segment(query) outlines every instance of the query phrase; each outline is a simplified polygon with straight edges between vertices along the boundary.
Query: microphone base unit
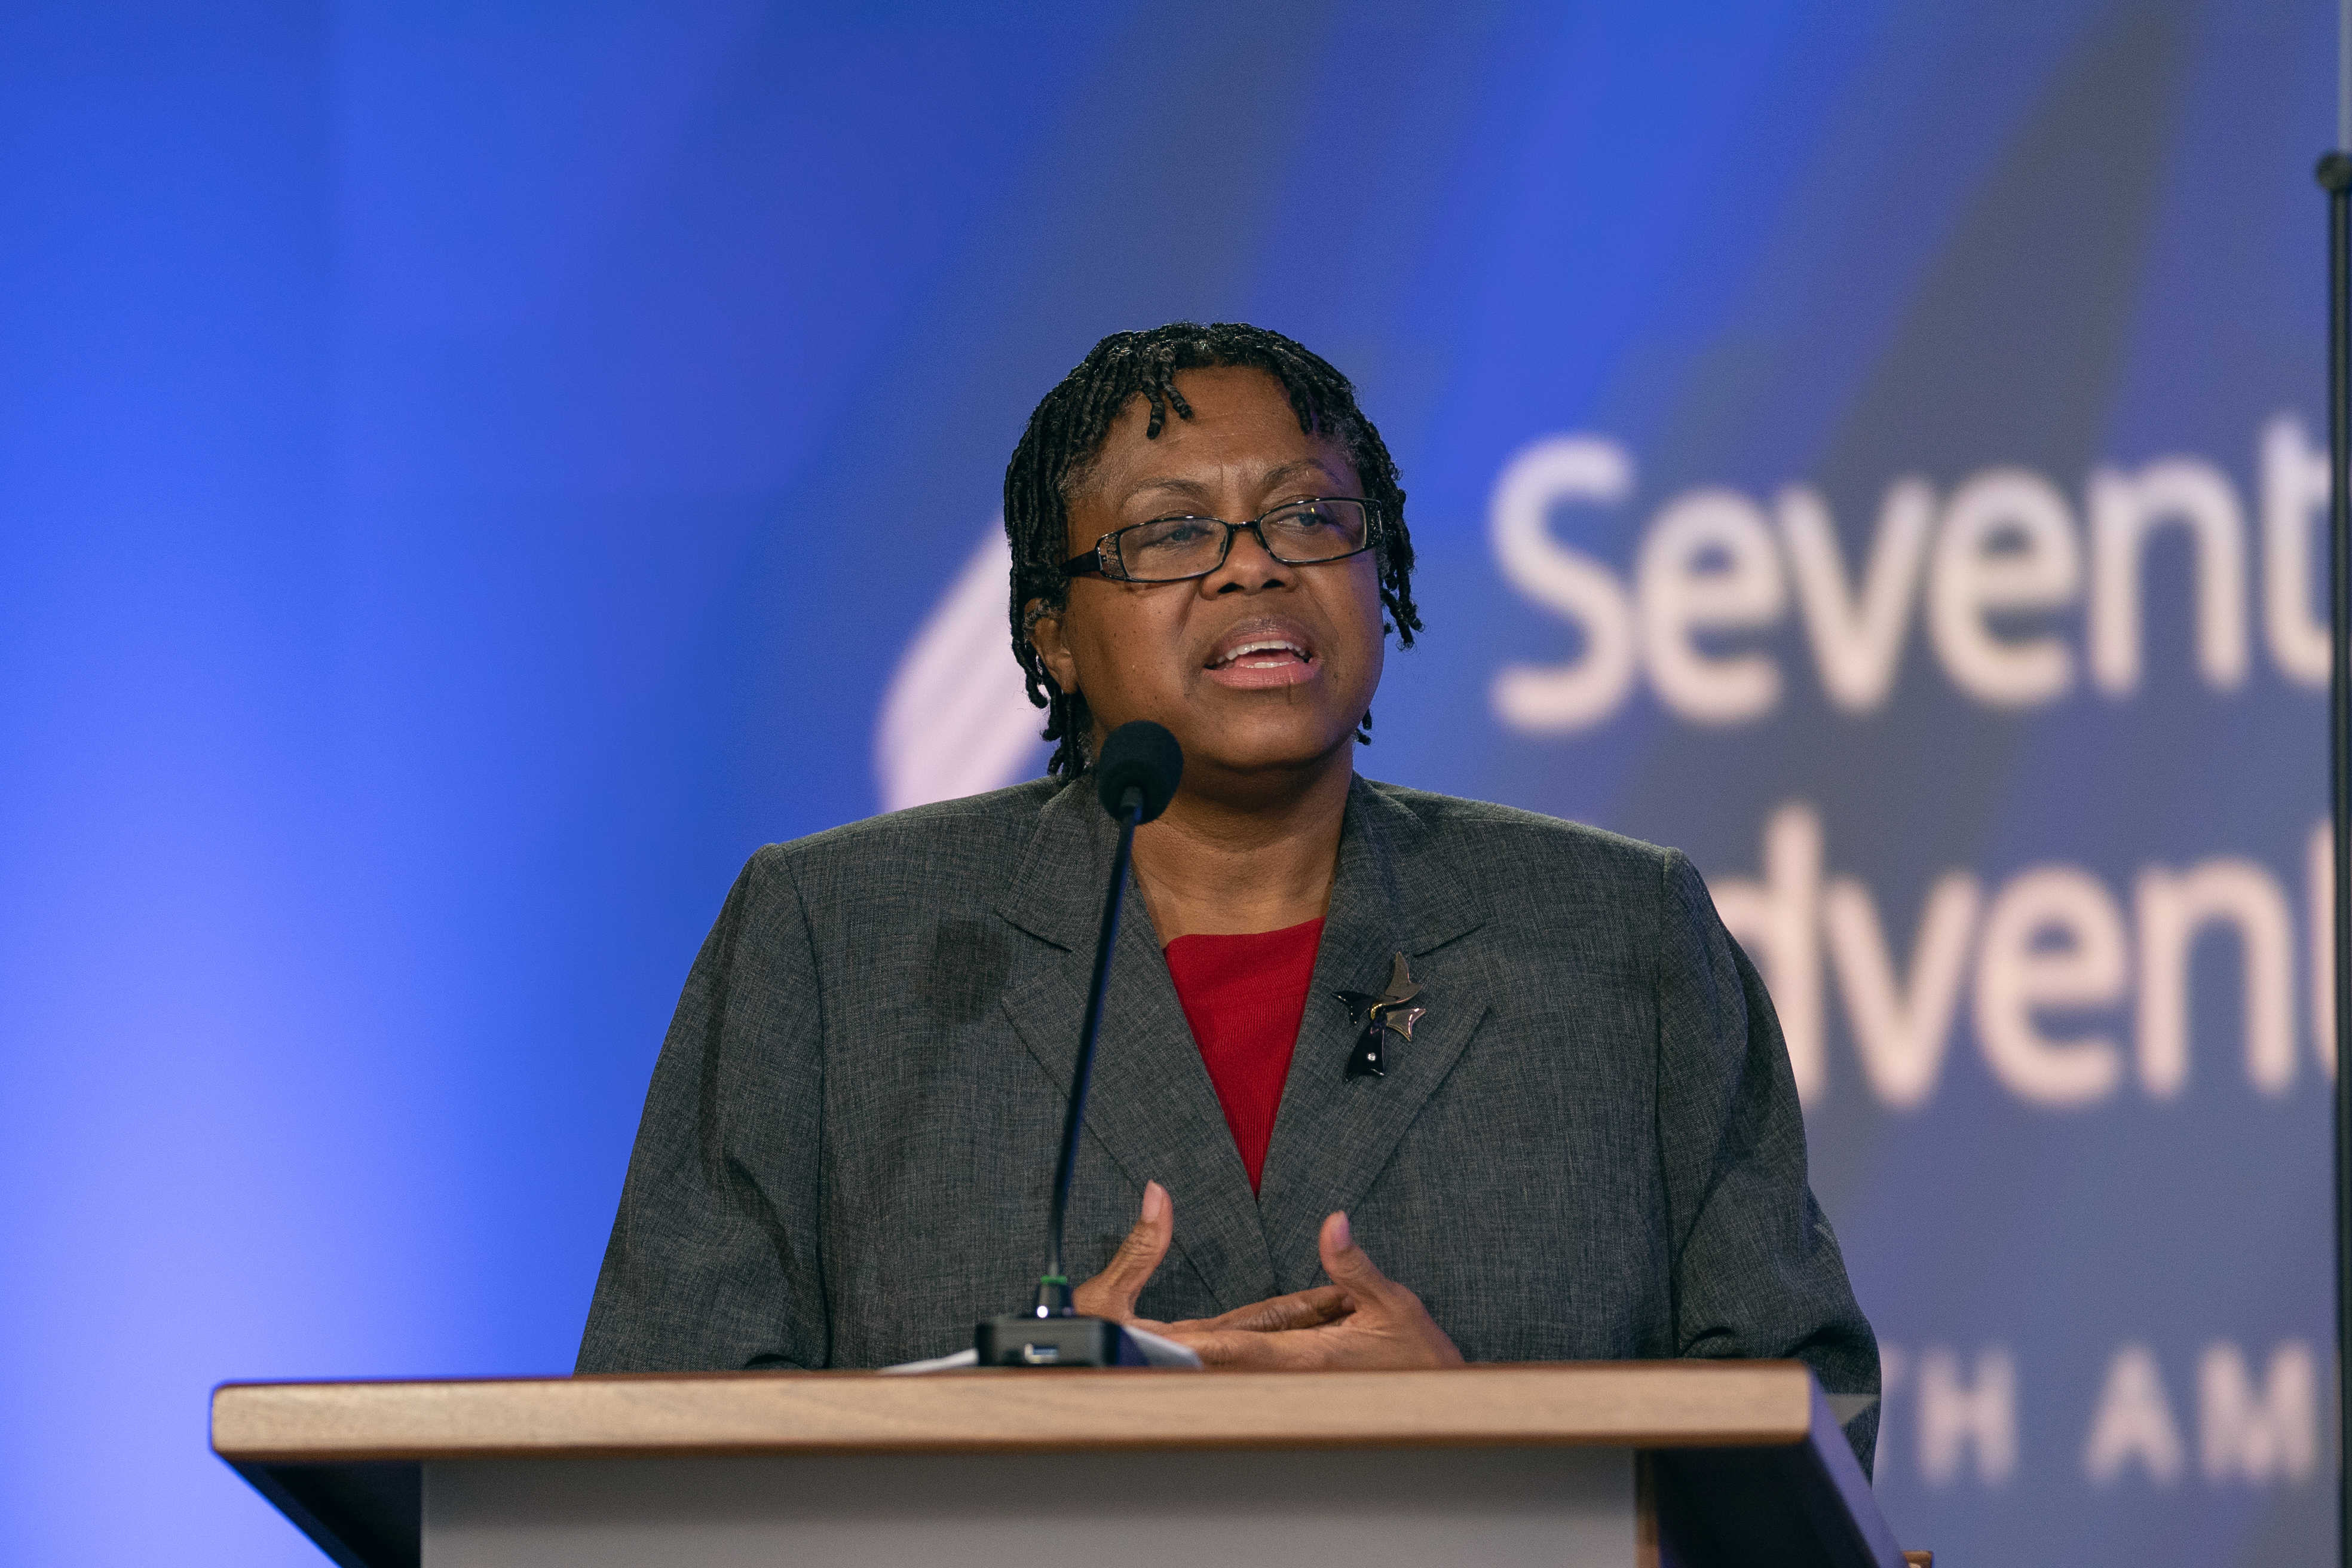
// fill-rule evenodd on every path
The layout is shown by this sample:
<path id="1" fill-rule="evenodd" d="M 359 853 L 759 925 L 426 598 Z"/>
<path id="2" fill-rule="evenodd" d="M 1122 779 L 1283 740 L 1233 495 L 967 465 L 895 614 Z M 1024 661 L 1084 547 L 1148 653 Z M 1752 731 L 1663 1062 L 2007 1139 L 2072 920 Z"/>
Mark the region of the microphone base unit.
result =
<path id="1" fill-rule="evenodd" d="M 1087 1367 L 1142 1366 L 1149 1363 L 1144 1354 L 1118 1322 L 1077 1314 L 1056 1314 L 1042 1317 L 1028 1312 L 998 1316 L 976 1325 L 975 1341 L 978 1364 L 984 1367 Z"/>

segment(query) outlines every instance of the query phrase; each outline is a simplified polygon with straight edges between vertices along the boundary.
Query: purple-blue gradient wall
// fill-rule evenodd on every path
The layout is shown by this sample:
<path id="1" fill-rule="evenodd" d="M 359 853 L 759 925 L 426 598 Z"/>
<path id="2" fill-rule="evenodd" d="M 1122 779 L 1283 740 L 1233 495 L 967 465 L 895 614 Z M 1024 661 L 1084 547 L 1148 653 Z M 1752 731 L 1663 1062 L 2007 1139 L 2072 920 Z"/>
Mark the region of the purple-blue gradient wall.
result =
<path id="1" fill-rule="evenodd" d="M 223 1378 L 558 1373 L 568 1369 L 667 1007 L 733 872 L 753 847 L 871 813 L 939 772 L 879 731 L 910 643 L 954 637 L 959 577 L 988 531 L 1003 463 L 1033 401 L 1104 331 L 1180 317 L 1252 320 L 1297 335 L 1355 375 L 1405 471 L 1428 634 L 1390 665 L 1366 773 L 1569 815 L 1689 848 L 1764 965 L 1806 1058 L 1816 1183 L 1892 1357 L 1879 1491 L 1900 1536 L 1967 1561 L 2166 1564 L 2317 1560 L 2332 1544 L 2326 1040 L 2314 1030 L 2312 830 L 2325 805 L 2308 442 L 2321 430 L 2322 204 L 2309 169 L 2331 133 L 2331 8 L 2282 4 L 1054 5 L 0 5 L 0 1559 L 37 1563 L 309 1563 L 316 1554 L 205 1449 L 205 1393 Z"/>

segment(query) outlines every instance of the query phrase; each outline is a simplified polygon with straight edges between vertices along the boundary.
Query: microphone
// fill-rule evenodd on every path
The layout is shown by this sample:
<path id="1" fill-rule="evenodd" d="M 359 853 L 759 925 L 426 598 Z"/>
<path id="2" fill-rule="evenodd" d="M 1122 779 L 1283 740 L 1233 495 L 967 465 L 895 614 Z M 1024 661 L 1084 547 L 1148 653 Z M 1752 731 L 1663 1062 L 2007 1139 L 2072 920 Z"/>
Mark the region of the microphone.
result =
<path id="1" fill-rule="evenodd" d="M 1065 1219 L 1110 966 L 1119 923 L 1135 828 L 1162 814 L 1177 790 L 1183 765 L 1181 749 L 1169 730 L 1149 721 L 1135 721 L 1112 731 L 1095 766 L 1099 800 L 1119 828 L 1097 941 L 1050 1207 L 1048 1262 L 1030 1313 L 1002 1315 L 976 1326 L 977 1362 L 982 1366 L 1097 1366 L 1145 1364 L 1145 1357 L 1118 1323 L 1076 1313 L 1064 1262 Z"/>

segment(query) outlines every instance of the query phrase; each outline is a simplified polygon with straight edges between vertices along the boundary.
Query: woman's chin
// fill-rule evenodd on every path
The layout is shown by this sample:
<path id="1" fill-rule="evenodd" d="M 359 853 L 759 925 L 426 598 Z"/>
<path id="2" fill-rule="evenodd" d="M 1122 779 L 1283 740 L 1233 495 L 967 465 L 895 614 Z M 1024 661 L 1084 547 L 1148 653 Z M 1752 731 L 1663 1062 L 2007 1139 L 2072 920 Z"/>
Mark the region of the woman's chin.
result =
<path id="1" fill-rule="evenodd" d="M 1352 725 L 1223 726 L 1183 739 L 1187 776 L 1218 774 L 1242 779 L 1273 779 L 1313 773 L 1334 764 L 1335 754 L 1344 760 L 1338 765 L 1351 766 L 1345 759 L 1351 749 Z"/>

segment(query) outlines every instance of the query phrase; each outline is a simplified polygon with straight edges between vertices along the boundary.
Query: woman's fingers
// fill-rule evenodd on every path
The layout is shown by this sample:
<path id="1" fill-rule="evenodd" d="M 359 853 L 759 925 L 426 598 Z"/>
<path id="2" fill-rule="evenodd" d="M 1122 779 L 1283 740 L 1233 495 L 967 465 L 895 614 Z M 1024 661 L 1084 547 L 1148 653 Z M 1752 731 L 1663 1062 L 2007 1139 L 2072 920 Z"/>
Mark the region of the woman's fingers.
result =
<path id="1" fill-rule="evenodd" d="M 1201 1331 L 1266 1333 L 1315 1326 L 1346 1317 L 1354 1308 L 1349 1293 L 1339 1287 L 1327 1285 L 1263 1300 L 1194 1325 Z"/>
<path id="2" fill-rule="evenodd" d="M 1231 1368 L 1402 1368 L 1461 1365 L 1461 1352 L 1430 1316 L 1416 1292 L 1386 1278 L 1354 1242 L 1347 1215 L 1336 1213 L 1326 1220 L 1318 1238 L 1322 1262 L 1334 1284 L 1259 1303 L 1217 1318 L 1171 1325 L 1169 1333 L 1197 1352 L 1205 1364 Z"/>

